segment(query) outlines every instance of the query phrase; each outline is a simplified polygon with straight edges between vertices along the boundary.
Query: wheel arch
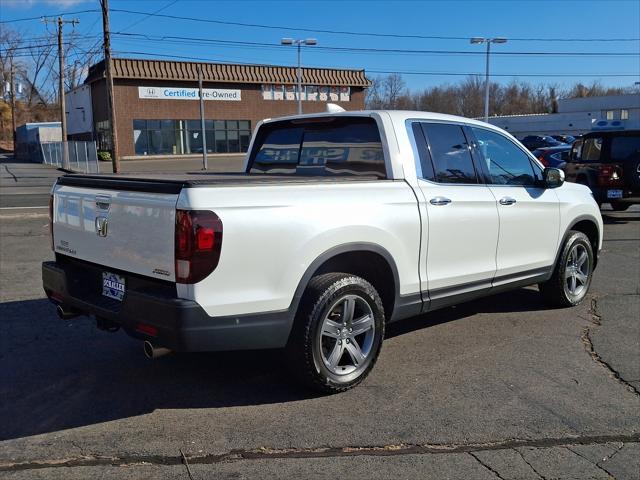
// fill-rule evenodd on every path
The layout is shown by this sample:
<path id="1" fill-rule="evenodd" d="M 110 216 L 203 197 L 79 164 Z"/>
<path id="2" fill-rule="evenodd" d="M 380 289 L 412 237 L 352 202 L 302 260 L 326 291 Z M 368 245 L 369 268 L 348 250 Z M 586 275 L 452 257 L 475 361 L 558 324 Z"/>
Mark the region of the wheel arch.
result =
<path id="1" fill-rule="evenodd" d="M 336 246 L 322 253 L 311 263 L 303 275 L 296 289 L 291 307 L 292 312 L 296 312 L 309 282 L 316 275 L 332 272 L 341 272 L 356 275 L 370 282 L 378 292 L 382 300 L 387 320 L 393 316 L 394 309 L 398 303 L 400 282 L 397 266 L 391 254 L 384 248 L 377 244 L 362 242 L 356 242 Z"/>
<path id="2" fill-rule="evenodd" d="M 579 231 L 585 234 L 591 243 L 594 255 L 594 270 L 597 265 L 600 242 L 600 232 L 597 220 L 593 217 L 589 215 L 582 215 L 573 220 L 572 222 L 565 232 L 556 257 L 556 265 L 563 247 L 569 235 L 570 231 Z"/>

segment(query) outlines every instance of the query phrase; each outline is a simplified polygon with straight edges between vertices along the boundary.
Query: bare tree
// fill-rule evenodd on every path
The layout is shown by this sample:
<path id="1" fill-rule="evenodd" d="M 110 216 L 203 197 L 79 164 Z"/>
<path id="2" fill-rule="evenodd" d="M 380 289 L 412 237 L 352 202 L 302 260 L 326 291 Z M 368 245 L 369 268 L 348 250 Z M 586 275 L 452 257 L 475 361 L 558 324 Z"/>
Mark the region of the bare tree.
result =
<path id="1" fill-rule="evenodd" d="M 28 49 L 31 60 L 31 65 L 29 70 L 26 75 L 28 83 L 27 104 L 31 106 L 34 104 L 34 99 L 37 103 L 48 104 L 47 99 L 43 91 L 46 87 L 46 83 L 49 76 L 45 77 L 44 82 L 39 83 L 41 79 L 41 75 L 47 68 L 51 69 L 50 59 L 54 50 L 53 43 L 53 37 L 51 41 L 43 42 L 46 46 L 38 45 L 32 42 L 29 46 Z"/>
<path id="2" fill-rule="evenodd" d="M 383 108 L 382 91 L 382 86 L 383 78 L 379 76 L 370 79 L 371 84 L 368 88 L 366 92 L 365 101 L 365 105 L 367 109 L 378 109 Z"/>
<path id="3" fill-rule="evenodd" d="M 11 29 L 7 27 L 3 27 L 0 31 L 0 68 L 4 79 L 8 80 L 10 73 L 12 67 L 16 68 L 20 63 L 17 59 L 17 53 L 22 43 L 23 43 L 22 36 L 18 31 Z"/>
<path id="4" fill-rule="evenodd" d="M 402 97 L 407 95 L 406 85 L 400 74 L 395 73 L 389 75 L 383 80 L 382 85 L 385 99 L 387 104 L 386 108 L 395 109 L 399 108 L 400 101 Z"/>
<path id="5" fill-rule="evenodd" d="M 459 106 L 459 114 L 468 117 L 478 117 L 482 115 L 484 108 L 483 104 L 484 92 L 484 81 L 478 76 L 469 76 L 461 83 L 457 89 L 457 94 Z"/>

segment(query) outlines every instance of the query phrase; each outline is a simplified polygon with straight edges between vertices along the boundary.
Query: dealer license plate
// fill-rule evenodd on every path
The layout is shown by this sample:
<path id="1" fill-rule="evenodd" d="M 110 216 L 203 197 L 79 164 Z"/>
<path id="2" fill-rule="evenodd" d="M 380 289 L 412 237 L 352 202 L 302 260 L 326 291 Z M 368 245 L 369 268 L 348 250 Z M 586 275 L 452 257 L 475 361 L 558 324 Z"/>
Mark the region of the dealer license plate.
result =
<path id="1" fill-rule="evenodd" d="M 111 298 L 122 301 L 125 293 L 125 280 L 122 276 L 108 272 L 103 272 L 102 275 L 103 282 L 102 283 L 102 295 Z"/>
<path id="2" fill-rule="evenodd" d="M 615 189 L 613 190 L 608 190 L 607 193 L 607 198 L 612 199 L 618 199 L 623 197 L 623 190 L 619 189 Z"/>

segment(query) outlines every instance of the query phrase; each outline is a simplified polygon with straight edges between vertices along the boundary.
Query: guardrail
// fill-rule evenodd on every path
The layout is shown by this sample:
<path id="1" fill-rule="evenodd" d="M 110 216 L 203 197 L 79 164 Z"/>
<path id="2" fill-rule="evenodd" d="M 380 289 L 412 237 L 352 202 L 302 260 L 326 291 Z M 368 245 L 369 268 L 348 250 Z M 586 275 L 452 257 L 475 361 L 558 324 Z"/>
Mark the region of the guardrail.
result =
<path id="1" fill-rule="evenodd" d="M 99 173 L 96 145 L 94 141 L 69 141 L 65 142 L 42 142 L 40 145 L 44 164 L 50 165 L 67 170 L 83 173 Z"/>

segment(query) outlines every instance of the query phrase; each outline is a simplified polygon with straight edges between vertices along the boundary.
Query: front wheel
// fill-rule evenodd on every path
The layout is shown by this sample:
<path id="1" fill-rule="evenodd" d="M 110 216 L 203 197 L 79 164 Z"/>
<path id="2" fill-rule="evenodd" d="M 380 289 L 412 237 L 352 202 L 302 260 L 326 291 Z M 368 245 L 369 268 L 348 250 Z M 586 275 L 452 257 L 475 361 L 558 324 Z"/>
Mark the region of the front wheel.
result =
<path id="1" fill-rule="evenodd" d="M 378 357 L 384 336 L 385 323 L 382 302 L 375 288 L 365 280 L 353 275 L 342 273 L 328 273 L 312 278 L 303 297 L 287 347 L 287 361 L 294 376 L 306 386 L 325 393 L 337 393 L 353 387 L 362 381 L 372 369 Z"/>
<path id="2" fill-rule="evenodd" d="M 588 291 L 592 278 L 594 263 L 594 255 L 592 246 L 588 238 L 584 233 L 577 231 L 570 231 L 554 270 L 552 277 L 547 281 L 539 285 L 540 292 L 549 304 L 560 307 L 568 307 L 578 305 L 584 298 Z"/>

